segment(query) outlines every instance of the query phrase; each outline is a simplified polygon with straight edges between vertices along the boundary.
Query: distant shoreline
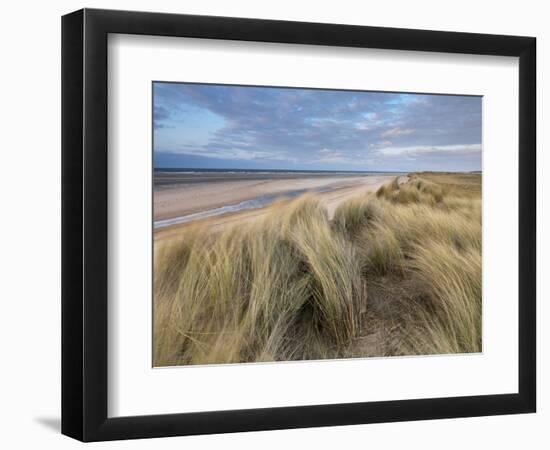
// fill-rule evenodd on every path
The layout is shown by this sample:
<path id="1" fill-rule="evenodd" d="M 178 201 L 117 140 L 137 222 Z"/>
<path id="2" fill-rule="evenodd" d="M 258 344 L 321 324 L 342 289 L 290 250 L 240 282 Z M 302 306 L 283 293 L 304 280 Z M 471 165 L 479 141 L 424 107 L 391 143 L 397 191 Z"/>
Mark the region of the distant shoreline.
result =
<path id="1" fill-rule="evenodd" d="M 210 168 L 170 167 L 169 168 L 155 167 L 154 172 L 246 172 L 264 172 L 268 173 L 275 172 L 308 173 L 354 173 L 358 174 L 365 173 L 396 173 L 400 171 L 388 170 L 340 170 L 306 169 L 255 169 L 233 168 Z"/>
<path id="2" fill-rule="evenodd" d="M 264 170 L 212 169 L 173 169 L 169 170 L 161 169 L 155 169 L 153 180 L 155 190 L 163 190 L 167 188 L 174 188 L 198 184 L 249 181 L 289 180 L 306 179 L 351 178 L 365 176 L 398 176 L 406 174 L 408 172 L 380 172 L 372 171 L 368 172 L 364 171 L 360 172 L 356 171 L 313 171 L 291 170 Z"/>

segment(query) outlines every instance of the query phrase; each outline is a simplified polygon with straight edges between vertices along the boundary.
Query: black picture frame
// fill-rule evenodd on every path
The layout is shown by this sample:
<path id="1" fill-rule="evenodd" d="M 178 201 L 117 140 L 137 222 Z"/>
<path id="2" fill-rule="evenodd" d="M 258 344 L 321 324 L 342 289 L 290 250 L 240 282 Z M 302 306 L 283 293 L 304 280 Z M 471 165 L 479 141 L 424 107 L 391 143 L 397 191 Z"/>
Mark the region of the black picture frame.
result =
<path id="1" fill-rule="evenodd" d="M 536 38 L 525 37 L 356 26 L 234 18 L 84 9 L 62 17 L 62 433 L 83 441 L 92 441 L 356 424 L 536 412 L 536 86 Z M 507 394 L 287 407 L 109 418 L 107 414 L 108 385 L 107 330 L 107 193 L 107 38 L 110 33 L 201 38 L 385 49 L 509 56 L 519 57 L 519 255 L 519 381 L 518 392 Z"/>

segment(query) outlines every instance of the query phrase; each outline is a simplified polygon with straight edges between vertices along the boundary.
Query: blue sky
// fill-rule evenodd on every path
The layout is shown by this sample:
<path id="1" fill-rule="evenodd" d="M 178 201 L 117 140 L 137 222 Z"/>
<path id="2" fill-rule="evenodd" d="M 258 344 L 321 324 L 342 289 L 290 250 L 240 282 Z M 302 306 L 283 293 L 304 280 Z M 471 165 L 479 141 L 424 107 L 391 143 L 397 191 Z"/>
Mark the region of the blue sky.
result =
<path id="1" fill-rule="evenodd" d="M 361 170 L 416 171 L 427 170 L 464 171 L 481 170 L 481 97 L 303 89 L 275 88 L 154 82 L 153 87 L 154 167 L 271 169 L 320 170 Z"/>

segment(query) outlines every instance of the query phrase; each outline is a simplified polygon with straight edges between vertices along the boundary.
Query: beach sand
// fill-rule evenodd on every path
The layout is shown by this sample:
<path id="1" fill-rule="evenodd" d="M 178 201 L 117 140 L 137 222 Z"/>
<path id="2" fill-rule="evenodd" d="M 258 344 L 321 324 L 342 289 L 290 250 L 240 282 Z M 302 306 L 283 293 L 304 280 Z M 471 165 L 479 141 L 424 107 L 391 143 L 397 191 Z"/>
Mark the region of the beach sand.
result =
<path id="1" fill-rule="evenodd" d="M 154 190 L 154 220 L 174 218 L 233 204 L 259 197 L 263 195 L 276 194 L 305 189 L 330 189 L 329 192 L 318 193 L 314 194 L 326 207 L 330 219 L 340 203 L 358 194 L 376 191 L 379 187 L 393 179 L 396 175 L 367 175 L 363 176 L 339 176 L 308 177 L 289 179 L 235 180 L 179 185 Z M 218 229 L 242 221 L 254 220 L 264 216 L 270 207 L 268 207 L 208 218 L 201 221 L 214 229 Z M 182 228 L 200 221 L 194 221 L 162 228 L 155 229 L 155 240 L 161 240 L 176 237 Z"/>

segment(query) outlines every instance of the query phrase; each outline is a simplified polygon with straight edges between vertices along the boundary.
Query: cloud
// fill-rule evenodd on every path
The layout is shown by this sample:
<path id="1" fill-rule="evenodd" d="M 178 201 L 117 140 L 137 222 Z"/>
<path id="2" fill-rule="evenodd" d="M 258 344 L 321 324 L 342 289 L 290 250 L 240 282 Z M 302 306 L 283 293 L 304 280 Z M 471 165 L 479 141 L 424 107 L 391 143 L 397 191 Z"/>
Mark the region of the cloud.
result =
<path id="1" fill-rule="evenodd" d="M 322 148 L 324 149 L 319 150 L 319 157 L 313 161 L 315 162 L 326 163 L 348 163 L 352 162 L 351 155 L 347 155 L 338 150 L 334 150 L 326 148 Z"/>
<path id="2" fill-rule="evenodd" d="M 229 160 L 243 160 L 247 161 L 252 160 L 294 161 L 294 159 L 288 155 L 277 152 L 262 151 L 257 149 L 252 150 L 235 147 L 221 146 L 217 148 L 213 147 L 206 154 L 202 147 L 187 144 L 182 146 L 181 150 L 176 152 L 168 152 L 171 153 L 193 156 L 207 156 L 211 158 Z"/>
<path id="3" fill-rule="evenodd" d="M 153 115 L 155 121 L 163 120 L 168 119 L 170 115 L 168 110 L 166 107 L 155 105 Z"/>
<path id="4" fill-rule="evenodd" d="M 377 151 L 379 155 L 386 157 L 409 157 L 407 158 L 426 156 L 462 156 L 481 154 L 481 144 L 471 144 L 467 145 L 453 145 L 431 146 L 420 146 L 398 147 L 389 147 L 379 148 Z"/>
<path id="5" fill-rule="evenodd" d="M 389 147 L 392 145 L 392 141 L 388 140 L 382 140 L 384 141 L 375 142 L 371 144 L 370 143 L 370 147 L 375 149 L 378 148 L 382 148 Z"/>
<path id="6" fill-rule="evenodd" d="M 407 136 L 413 134 L 414 134 L 415 130 L 411 129 L 403 129 L 399 127 L 397 127 L 385 131 L 381 133 L 381 137 L 384 138 L 388 137 Z"/>
<path id="7" fill-rule="evenodd" d="M 162 106 L 155 105 L 153 111 L 153 125 L 155 129 L 170 128 L 163 122 L 170 118 L 170 113 L 168 109 Z"/>

